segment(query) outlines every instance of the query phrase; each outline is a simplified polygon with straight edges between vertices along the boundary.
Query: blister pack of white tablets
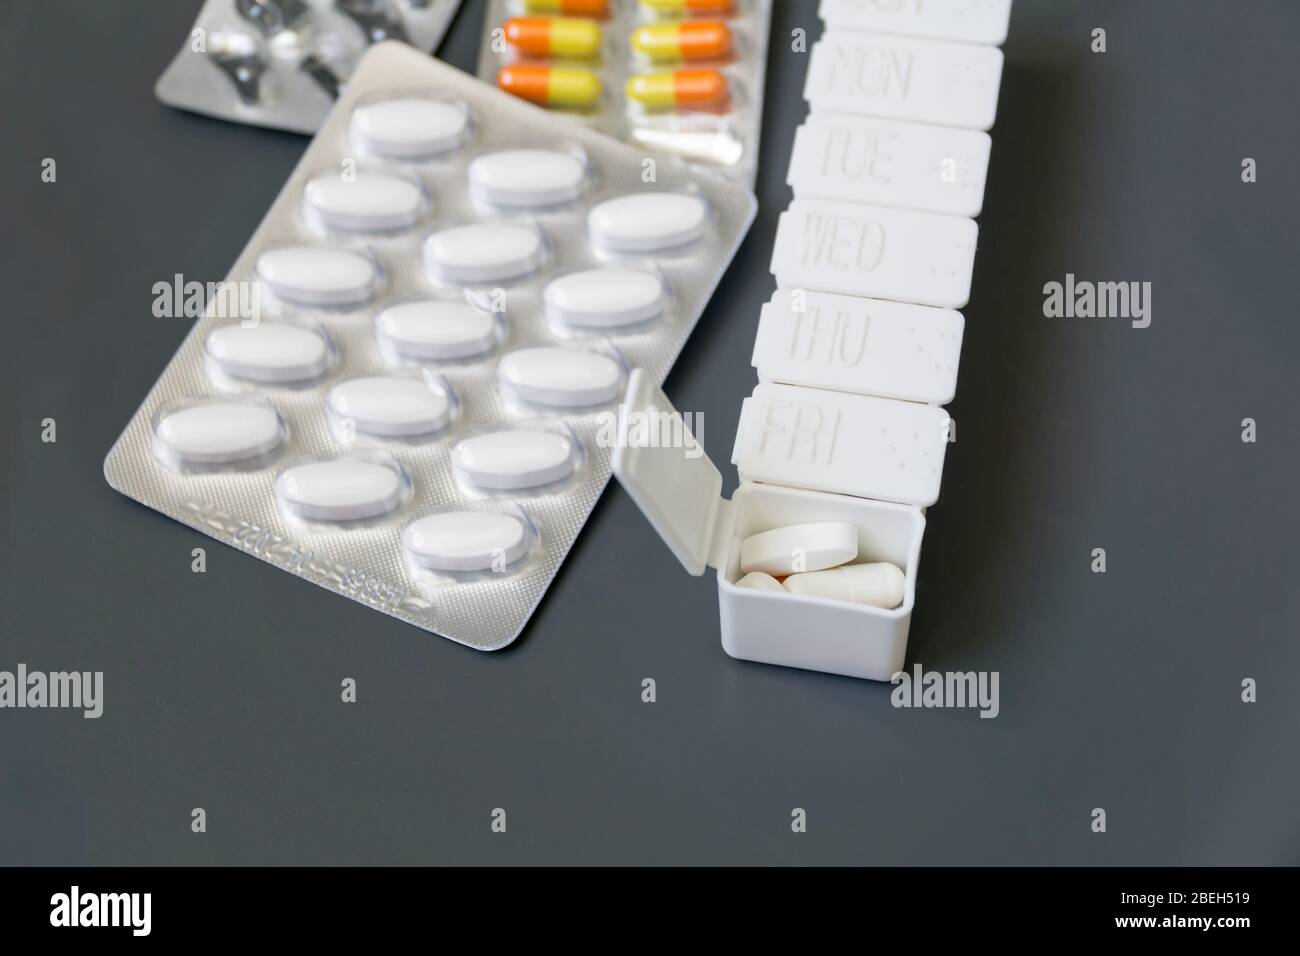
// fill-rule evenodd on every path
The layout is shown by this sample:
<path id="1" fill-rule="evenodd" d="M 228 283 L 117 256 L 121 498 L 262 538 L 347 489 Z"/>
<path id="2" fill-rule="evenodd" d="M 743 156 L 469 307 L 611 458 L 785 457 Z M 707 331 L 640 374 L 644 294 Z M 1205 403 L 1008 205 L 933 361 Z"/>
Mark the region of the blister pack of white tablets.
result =
<path id="1" fill-rule="evenodd" d="M 460 4 L 460 0 L 206 0 L 185 44 L 156 84 L 156 96 L 167 105 L 228 120 L 310 134 L 318 129 L 369 45 L 388 40 L 404 41 L 423 51 L 432 52 L 441 41 Z"/>
<path id="2" fill-rule="evenodd" d="M 659 164 L 655 182 L 646 182 L 640 151 L 580 125 L 556 124 L 547 113 L 396 42 L 373 47 L 236 264 L 207 309 L 107 457 L 105 475 L 115 489 L 183 523 L 338 593 L 477 649 L 498 649 L 516 638 L 549 585 L 609 478 L 616 406 L 633 366 L 662 381 L 754 218 L 755 200 L 745 188 L 674 163 Z"/>
<path id="3" fill-rule="evenodd" d="M 771 0 L 488 0 L 478 75 L 513 94 L 647 148 L 673 155 L 753 186 L 757 166 Z"/>

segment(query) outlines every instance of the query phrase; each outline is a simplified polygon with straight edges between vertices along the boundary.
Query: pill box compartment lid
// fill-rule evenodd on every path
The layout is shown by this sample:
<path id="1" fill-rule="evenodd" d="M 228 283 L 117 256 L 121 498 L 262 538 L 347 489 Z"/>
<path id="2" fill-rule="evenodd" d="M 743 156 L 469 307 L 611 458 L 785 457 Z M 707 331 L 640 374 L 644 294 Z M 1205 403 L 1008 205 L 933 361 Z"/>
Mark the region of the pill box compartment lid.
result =
<path id="1" fill-rule="evenodd" d="M 960 312 L 905 303 L 820 292 L 779 288 L 762 308 L 752 359 L 760 380 L 909 401 L 944 405 L 954 399 L 965 320 Z"/>
<path id="2" fill-rule="evenodd" d="M 618 410 L 618 435 L 613 457 L 613 473 L 690 574 L 701 576 L 707 567 L 718 567 L 724 559 L 733 519 L 730 502 L 721 497 L 722 475 L 691 434 L 682 417 L 643 368 L 631 372 L 624 402 Z"/>
<path id="3" fill-rule="evenodd" d="M 743 403 L 732 458 L 742 481 L 752 481 L 924 507 L 937 501 L 951 424 L 947 411 L 935 406 L 815 388 L 761 382 Z"/>

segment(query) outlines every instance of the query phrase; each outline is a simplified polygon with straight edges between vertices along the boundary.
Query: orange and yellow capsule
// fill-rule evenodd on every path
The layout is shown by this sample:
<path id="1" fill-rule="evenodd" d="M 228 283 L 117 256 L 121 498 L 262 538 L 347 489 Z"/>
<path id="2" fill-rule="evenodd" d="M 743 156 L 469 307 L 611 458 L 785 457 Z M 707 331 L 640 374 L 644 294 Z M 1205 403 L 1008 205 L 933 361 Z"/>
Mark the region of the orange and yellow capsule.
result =
<path id="1" fill-rule="evenodd" d="M 650 60 L 657 62 L 684 60 L 688 61 L 721 59 L 730 52 L 732 42 L 731 31 L 725 22 L 710 20 L 699 20 L 653 24 L 639 27 L 632 33 L 631 44 L 635 51 Z"/>
<path id="2" fill-rule="evenodd" d="M 599 53 L 601 45 L 601 28 L 595 20 L 577 18 L 539 16 L 535 17 L 513 17 L 504 22 L 503 31 L 506 42 L 523 54 L 536 57 L 565 57 L 579 59 L 591 59 Z"/>
<path id="3" fill-rule="evenodd" d="M 678 110 L 711 110 L 723 106 L 729 98 L 729 85 L 724 75 L 717 69 L 682 70 L 633 76 L 626 82 L 627 97 L 649 112 L 660 112 Z"/>
<path id="4" fill-rule="evenodd" d="M 524 0 L 523 8 L 526 13 L 535 14 L 554 14 L 570 16 L 604 18 L 608 16 L 608 0 Z"/>
<path id="5" fill-rule="evenodd" d="M 497 84 L 502 90 L 527 100 L 543 105 L 583 110 L 592 108 L 599 102 L 601 95 L 601 81 L 592 70 L 574 67 L 517 64 L 502 68 L 498 73 Z"/>
<path id="6" fill-rule="evenodd" d="M 639 0 L 642 6 L 659 15 L 672 16 L 722 15 L 731 12 L 735 0 Z"/>

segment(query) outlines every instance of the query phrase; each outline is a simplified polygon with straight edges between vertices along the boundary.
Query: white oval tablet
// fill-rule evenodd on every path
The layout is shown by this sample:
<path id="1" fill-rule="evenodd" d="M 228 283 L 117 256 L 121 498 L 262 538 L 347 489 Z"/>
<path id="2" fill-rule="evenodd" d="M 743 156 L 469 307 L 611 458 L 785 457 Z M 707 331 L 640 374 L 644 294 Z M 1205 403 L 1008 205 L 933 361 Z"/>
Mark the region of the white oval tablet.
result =
<path id="1" fill-rule="evenodd" d="M 746 537 L 741 545 L 740 568 L 743 573 L 758 571 L 777 576 L 784 576 L 799 572 L 810 572 L 833 567 L 854 560 L 858 552 L 858 532 L 854 525 L 843 522 L 814 522 L 778 528 Z"/>
<path id="2" fill-rule="evenodd" d="M 309 305 L 344 305 L 359 304 L 369 299 L 378 277 L 376 266 L 368 256 L 348 250 L 313 246 L 287 246 L 268 250 L 259 257 L 256 269 L 258 277 L 269 286 L 277 296 L 288 301 Z"/>
<path id="3" fill-rule="evenodd" d="M 543 241 L 538 231 L 529 226 L 512 223 L 478 223 L 449 228 L 430 235 L 423 246 L 426 269 L 436 279 L 453 282 L 494 282 L 519 278 L 532 272 L 542 260 L 544 253 Z"/>
<path id="4" fill-rule="evenodd" d="M 568 477 L 574 470 L 574 443 L 563 435 L 541 430 L 515 429 L 486 433 L 463 440 L 454 447 L 451 457 L 454 469 L 468 482 L 481 488 L 497 490 L 515 490 L 548 484 Z"/>
<path id="5" fill-rule="evenodd" d="M 351 231 L 382 231 L 406 228 L 416 223 L 423 205 L 423 194 L 416 184 L 394 176 L 372 173 L 360 173 L 347 180 L 339 173 L 331 172 L 308 181 L 304 191 L 304 201 L 309 211 L 327 228 Z"/>
<path id="6" fill-rule="evenodd" d="M 215 401 L 183 408 L 164 414 L 156 425 L 156 437 L 168 454 L 182 461 L 197 464 L 220 464 L 241 461 L 268 453 L 280 445 L 284 435 L 284 425 L 276 410 L 266 405 L 247 403 Z"/>
<path id="7" fill-rule="evenodd" d="M 353 423 L 357 431 L 385 437 L 402 437 L 428 434 L 443 429 L 450 419 L 451 406 L 447 396 L 431 388 L 424 381 L 402 378 L 374 376 L 355 378 L 339 383 L 329 390 L 328 407 L 339 418 Z"/>
<path id="8" fill-rule="evenodd" d="M 366 150 L 382 156 L 398 159 L 416 159 L 446 152 L 460 145 L 468 136 L 469 116 L 458 104 L 438 100 L 417 98 L 403 98 L 371 103 L 357 107 L 352 118 L 353 138 Z"/>
<path id="9" fill-rule="evenodd" d="M 310 380 L 322 374 L 330 363 L 330 347 L 322 335 L 312 330 L 291 325 L 274 323 L 261 323 L 255 326 L 228 325 L 209 333 L 205 346 L 208 357 L 217 368 L 231 377 L 262 383 L 284 383 Z"/>
<path id="10" fill-rule="evenodd" d="M 665 192 L 646 192 L 630 194 L 605 201 L 591 209 L 588 216 L 589 228 L 594 241 L 606 249 L 623 252 L 652 252 L 685 244 L 704 234 L 707 218 L 707 206 L 702 198 L 681 193 Z"/>
<path id="11" fill-rule="evenodd" d="M 658 275 L 645 271 L 623 268 L 607 268 L 571 273 L 553 280 L 546 286 L 543 297 L 548 316 L 553 320 L 567 325 L 586 328 L 614 328 L 646 321 L 657 317 L 663 310 L 666 296 L 663 282 Z"/>
<path id="12" fill-rule="evenodd" d="M 468 175 L 471 188 L 475 194 L 491 204 L 519 208 L 535 208 L 571 201 L 580 194 L 586 171 L 584 164 L 578 157 L 560 151 L 535 149 L 518 149 L 492 153 L 478 157 L 469 166 Z"/>
<path id="13" fill-rule="evenodd" d="M 749 572 L 734 583 L 738 587 L 750 589 L 784 592 L 784 587 L 776 578 L 763 572 Z"/>
<path id="14" fill-rule="evenodd" d="M 479 571 L 500 568 L 516 561 L 526 553 L 531 542 L 528 527 L 515 516 L 487 512 L 459 511 L 436 514 L 414 521 L 405 528 L 402 535 L 403 546 L 415 562 L 429 569 L 445 571 Z"/>
<path id="15" fill-rule="evenodd" d="M 286 469 L 275 481 L 275 491 L 283 509 L 304 519 L 324 521 L 349 521 L 377 517 L 395 509 L 401 503 L 403 480 L 397 469 L 383 464 L 355 459 L 340 459 L 300 465 Z"/>
<path id="16" fill-rule="evenodd" d="M 502 358 L 498 371 L 501 382 L 523 400 L 549 406 L 580 407 L 609 402 L 621 393 L 621 368 L 615 360 L 605 355 L 574 348 L 552 347 L 532 347 L 511 352 Z"/>
<path id="17" fill-rule="evenodd" d="M 380 313 L 375 320 L 376 333 L 380 340 L 402 356 L 415 359 L 452 360 L 481 355 L 494 347 L 497 339 L 496 323 L 493 317 L 463 302 L 428 300 L 391 306 Z"/>

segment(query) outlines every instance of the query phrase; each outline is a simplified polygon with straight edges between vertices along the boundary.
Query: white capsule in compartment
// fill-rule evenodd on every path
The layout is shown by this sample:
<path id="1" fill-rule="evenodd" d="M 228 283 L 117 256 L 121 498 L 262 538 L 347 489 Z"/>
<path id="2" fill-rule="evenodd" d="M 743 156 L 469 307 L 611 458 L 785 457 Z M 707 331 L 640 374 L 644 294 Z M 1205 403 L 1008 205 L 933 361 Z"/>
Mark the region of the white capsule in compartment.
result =
<path id="1" fill-rule="evenodd" d="M 268 250 L 259 256 L 256 268 L 258 278 L 269 286 L 276 296 L 287 301 L 306 305 L 329 306 L 360 305 L 371 297 L 379 276 L 375 263 L 365 254 L 348 250 L 317 246 L 284 246 Z"/>
<path id="2" fill-rule="evenodd" d="M 545 246 L 540 232 L 530 225 L 518 223 L 471 223 L 442 230 L 431 235 L 425 241 L 423 249 L 426 270 L 433 279 L 452 283 L 475 283 L 498 282 L 521 278 L 534 271 L 544 258 Z"/>
<path id="3" fill-rule="evenodd" d="M 616 328 L 648 321 L 662 314 L 667 296 L 663 280 L 655 273 L 636 269 L 613 267 L 571 273 L 552 280 L 546 287 L 543 295 L 547 316 L 557 323 L 582 328 Z"/>
<path id="4" fill-rule="evenodd" d="M 214 400 L 198 402 L 163 411 L 155 422 L 155 451 L 161 459 L 175 465 L 217 466 L 241 463 L 257 459 L 272 452 L 282 443 L 285 433 L 284 421 L 273 407 L 258 403 Z"/>
<path id="5" fill-rule="evenodd" d="M 823 570 L 792 574 L 785 579 L 783 586 L 788 593 L 804 597 L 825 598 L 886 609 L 896 608 L 903 602 L 906 592 L 906 575 L 898 566 L 887 562 L 843 565 Z"/>
<path id="6" fill-rule="evenodd" d="M 380 232 L 408 228 L 418 221 L 424 202 L 422 190 L 416 183 L 394 176 L 376 173 L 360 173 L 346 179 L 340 172 L 330 172 L 310 180 L 304 190 L 304 201 L 310 217 L 326 228 L 347 231 Z"/>
<path id="7" fill-rule="evenodd" d="M 384 515 L 396 509 L 401 503 L 406 485 L 405 478 L 398 466 L 360 459 L 338 459 L 297 465 L 282 471 L 275 481 L 275 494 L 282 510 L 292 516 L 309 521 L 338 522 L 366 520 Z"/>
<path id="8" fill-rule="evenodd" d="M 531 546 L 532 534 L 527 523 L 514 515 L 474 511 L 452 511 L 432 515 L 410 522 L 402 532 L 402 544 L 410 559 L 420 567 L 431 570 L 449 572 L 500 571 L 525 555 Z"/>
<path id="9" fill-rule="evenodd" d="M 356 432 L 383 437 L 401 438 L 426 435 L 441 431 L 451 420 L 452 404 L 448 395 L 423 380 L 383 376 L 369 376 L 350 379 L 339 383 L 330 389 L 327 400 L 329 411 L 340 422 L 349 423 Z"/>
<path id="10" fill-rule="evenodd" d="M 284 323 L 260 323 L 253 326 L 231 325 L 220 327 L 209 334 L 205 342 L 206 357 L 213 368 L 229 377 L 262 384 L 289 384 L 313 380 L 325 372 L 331 362 L 331 348 L 324 335 L 310 329 Z"/>
<path id="11" fill-rule="evenodd" d="M 498 375 L 503 387 L 525 402 L 554 407 L 585 407 L 609 402 L 621 394 L 622 368 L 616 360 L 604 354 L 575 348 L 553 347 L 532 347 L 517 350 L 504 356 L 499 364 Z"/>
<path id="12" fill-rule="evenodd" d="M 530 429 L 511 429 L 480 434 L 459 442 L 451 452 L 452 465 L 458 476 L 471 485 L 488 490 L 520 490 L 550 484 L 571 476 L 576 466 L 575 444 L 570 438 L 554 432 Z"/>
<path id="13" fill-rule="evenodd" d="M 441 100 L 418 98 L 400 98 L 364 104 L 355 108 L 351 123 L 353 139 L 363 150 L 386 158 L 408 160 L 425 158 L 448 152 L 465 142 L 469 133 L 469 114 L 460 104 Z"/>
<path id="14" fill-rule="evenodd" d="M 497 320 L 491 315 L 463 302 L 435 300 L 426 300 L 395 305 L 383 310 L 375 319 L 375 333 L 381 344 L 402 358 L 449 361 L 475 357 L 491 350 L 496 344 L 498 336 Z"/>
<path id="15" fill-rule="evenodd" d="M 654 252 L 681 246 L 704 235 L 707 221 L 707 205 L 701 197 L 684 193 L 648 191 L 630 194 L 604 201 L 589 211 L 588 224 L 592 239 L 598 246 L 613 252 Z"/>
<path id="16" fill-rule="evenodd" d="M 565 152 L 542 149 L 515 149 L 491 153 L 476 158 L 469 166 L 468 176 L 472 194 L 488 204 L 516 208 L 538 208 L 572 201 L 580 195 L 586 175 L 586 166 L 580 157 Z"/>

